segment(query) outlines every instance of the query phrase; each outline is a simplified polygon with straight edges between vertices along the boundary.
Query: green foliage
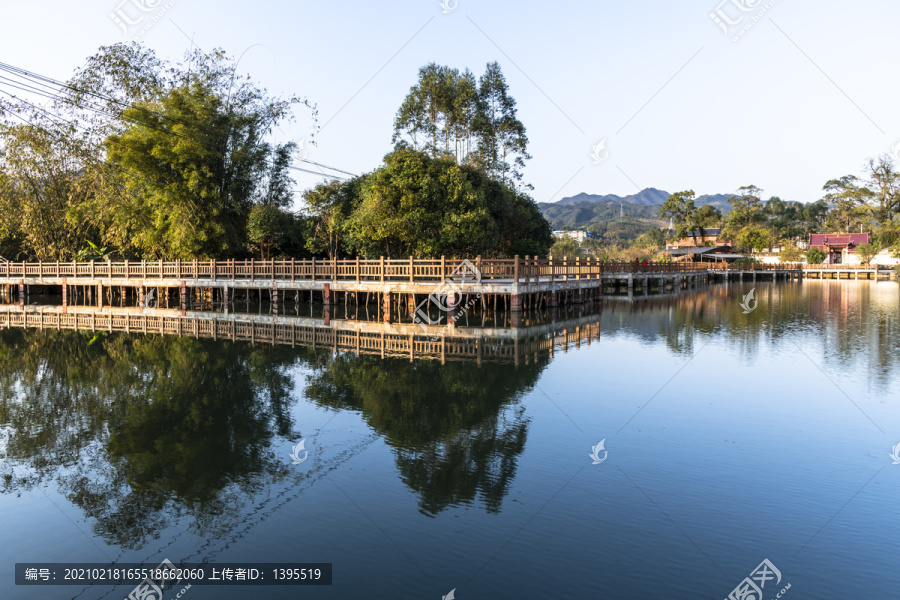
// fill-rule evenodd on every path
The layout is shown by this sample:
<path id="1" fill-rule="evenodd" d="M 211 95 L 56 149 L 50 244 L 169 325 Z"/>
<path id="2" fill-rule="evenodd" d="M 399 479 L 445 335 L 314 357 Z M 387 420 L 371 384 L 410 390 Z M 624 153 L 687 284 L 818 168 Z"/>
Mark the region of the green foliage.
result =
<path id="1" fill-rule="evenodd" d="M 87 242 L 88 246 L 75 254 L 73 260 L 77 262 L 102 261 L 108 261 L 112 259 L 112 252 L 109 251 L 107 247 L 101 248 L 89 240 Z"/>
<path id="2" fill-rule="evenodd" d="M 460 256 L 545 255 L 552 241 L 549 226 L 531 198 L 493 179 L 477 167 L 460 165 L 449 159 L 435 158 L 410 148 L 401 148 L 385 157 L 384 166 L 365 176 L 350 181 L 319 186 L 305 196 L 315 232 L 307 245 L 312 250 L 328 250 L 330 257 L 350 251 L 366 257 L 391 256 Z"/>
<path id="3" fill-rule="evenodd" d="M 558 238 L 550 249 L 549 256 L 557 258 L 562 258 L 566 257 L 573 258 L 584 256 L 584 251 L 578 241 L 568 236 L 562 236 Z"/>
<path id="4" fill-rule="evenodd" d="M 822 250 L 818 248 L 810 248 L 805 254 L 808 264 L 822 264 L 825 260 L 827 258 L 827 254 Z"/>
<path id="5" fill-rule="evenodd" d="M 855 250 L 863 264 L 869 264 L 872 259 L 880 252 L 881 248 L 877 245 L 873 243 L 865 243 L 857 246 Z"/>
<path id="6" fill-rule="evenodd" d="M 473 74 L 468 69 L 461 74 L 458 70 L 432 63 L 420 68 L 418 80 L 408 93 L 395 117 L 393 139 L 398 149 L 409 147 L 429 153 L 432 158 L 451 157 L 459 164 L 475 164 L 485 170 L 491 178 L 507 183 L 520 182 L 525 161 L 531 157 L 527 152 L 527 137 L 525 128 L 517 116 L 516 105 L 498 63 L 488 63 L 485 72 L 477 83 Z"/>
<path id="7" fill-rule="evenodd" d="M 766 230 L 760 227 L 748 226 L 740 230 L 737 240 L 739 248 L 753 250 L 759 252 L 771 248 L 774 242 L 772 235 Z"/>
<path id="8" fill-rule="evenodd" d="M 243 256 L 249 244 L 247 221 L 254 205 L 288 206 L 292 201 L 293 183 L 287 173 L 293 144 L 273 145 L 266 141 L 276 126 L 291 120 L 295 105 L 309 103 L 298 98 L 277 99 L 235 73 L 236 64 L 221 51 L 191 53 L 184 64 L 172 65 L 156 58 L 153 52 L 134 43 L 103 47 L 69 83 L 65 98 L 50 106 L 59 119 L 29 108 L 25 102 L 12 105 L 8 114 L 28 115 L 26 126 L 0 121 L 0 212 L 9 215 L 0 227 L 5 247 L 12 238 L 22 253 L 34 258 L 71 260 L 90 240 L 117 250 L 126 257 L 180 259 Z"/>
<path id="9" fill-rule="evenodd" d="M 24 106 L 11 107 L 18 114 L 25 114 L 34 125 L 0 121 L 0 228 L 2 253 L 11 260 L 20 257 L 41 260 L 68 260 L 92 238 L 99 237 L 97 229 L 80 222 L 74 214 L 78 206 L 91 200 L 95 193 L 95 171 L 78 158 L 82 137 L 72 128 L 55 121 L 39 110 Z M 0 103 L 0 116 L 4 109 Z"/>
<path id="10" fill-rule="evenodd" d="M 259 255 L 264 261 L 273 258 L 273 251 L 282 251 L 287 248 L 291 242 L 291 234 L 295 233 L 294 220 L 294 215 L 287 211 L 271 204 L 254 205 L 250 212 L 247 223 L 247 237 L 250 243 L 259 248 Z"/>
<path id="11" fill-rule="evenodd" d="M 682 238 L 686 237 L 693 232 L 697 218 L 697 210 L 694 202 L 695 194 L 693 190 L 688 190 L 673 194 L 669 197 L 659 210 L 659 215 L 661 219 L 668 219 L 672 221 L 675 227 L 675 232 L 676 238 Z"/>
<path id="12" fill-rule="evenodd" d="M 803 258 L 803 254 L 799 247 L 792 244 L 790 244 L 782 249 L 779 257 L 782 263 L 794 263 L 801 262 Z"/>
<path id="13" fill-rule="evenodd" d="M 833 229 L 841 231 L 851 231 L 859 224 L 867 220 L 865 216 L 866 201 L 873 196 L 872 190 L 860 185 L 857 177 L 850 175 L 836 179 L 828 180 L 823 189 L 828 192 L 823 199 L 834 207 L 828 215 Z"/>

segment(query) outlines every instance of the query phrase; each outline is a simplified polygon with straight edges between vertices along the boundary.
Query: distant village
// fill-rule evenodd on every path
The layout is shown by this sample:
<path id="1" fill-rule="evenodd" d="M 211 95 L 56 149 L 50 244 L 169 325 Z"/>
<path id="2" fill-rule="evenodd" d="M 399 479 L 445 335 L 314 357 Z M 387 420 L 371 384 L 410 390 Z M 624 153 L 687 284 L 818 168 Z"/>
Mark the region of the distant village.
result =
<path id="1" fill-rule="evenodd" d="M 757 261 L 764 264 L 778 264 L 785 262 L 782 258 L 786 247 L 774 247 L 770 250 L 761 252 L 737 253 L 733 242 L 722 237 L 722 228 L 708 228 L 691 231 L 688 236 L 666 242 L 665 249 L 661 249 L 656 252 L 657 259 L 690 262 L 733 262 L 744 259 Z M 856 250 L 859 246 L 870 243 L 870 233 L 818 233 L 811 235 L 806 243 L 799 243 L 795 246 L 799 252 L 803 254 L 812 249 L 817 249 L 826 254 L 822 264 L 839 264 L 856 265 L 865 263 Z M 552 232 L 556 240 L 567 238 L 581 244 L 593 239 L 594 235 L 584 230 L 576 230 L 568 231 L 559 230 Z M 890 266 L 900 265 L 900 258 L 895 258 L 890 247 L 879 251 L 867 264 Z M 800 262 L 808 262 L 804 255 Z"/>

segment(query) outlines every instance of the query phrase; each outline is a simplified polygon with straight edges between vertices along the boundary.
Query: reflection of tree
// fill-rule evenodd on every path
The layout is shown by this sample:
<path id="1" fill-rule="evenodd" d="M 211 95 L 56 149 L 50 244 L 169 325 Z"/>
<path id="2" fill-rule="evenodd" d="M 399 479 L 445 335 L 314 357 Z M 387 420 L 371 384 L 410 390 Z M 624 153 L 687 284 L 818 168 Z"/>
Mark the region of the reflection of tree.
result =
<path id="1" fill-rule="evenodd" d="M 297 360 L 297 354 L 288 348 L 269 348 L 175 337 L 115 335 L 95 339 L 80 332 L 3 331 L 0 355 L 0 423 L 9 423 L 15 430 L 9 449 L 10 457 L 27 470 L 25 477 L 4 477 L 4 492 L 29 487 L 49 478 L 57 479 L 71 500 L 93 518 L 98 535 L 122 547 L 137 547 L 175 518 L 190 513 L 199 528 L 214 527 L 215 518 L 250 495 L 254 489 L 283 475 L 284 469 L 267 449 L 274 432 L 290 433 L 291 423 L 286 411 L 292 382 L 282 367 Z"/>
<path id="2" fill-rule="evenodd" d="M 398 466 L 406 484 L 419 493 L 421 510 L 427 514 L 436 514 L 450 505 L 474 500 L 478 496 L 490 512 L 497 512 L 516 472 L 516 459 L 524 448 L 528 422 L 517 402 L 518 398 L 533 386 L 547 363 L 547 359 L 515 369 L 478 367 L 471 363 L 410 362 L 400 359 L 386 359 L 345 354 L 337 357 L 310 379 L 306 394 L 312 401 L 334 408 L 360 411 L 370 426 L 383 435 L 396 450 Z"/>
<path id="3" fill-rule="evenodd" d="M 865 369 L 872 383 L 887 389 L 895 375 L 900 354 L 900 324 L 896 317 L 899 303 L 896 284 L 807 280 L 801 285 L 793 283 L 747 282 L 703 287 L 695 292 L 666 297 L 638 300 L 633 303 L 613 302 L 607 305 L 600 320 L 603 329 L 636 336 L 652 344 L 662 339 L 671 352 L 689 358 L 702 347 L 703 341 L 715 336 L 723 340 L 749 362 L 768 341 L 786 344 L 790 352 L 800 352 L 794 344 L 822 355 L 822 368 L 838 370 Z M 740 304 L 743 296 L 755 288 L 757 308 L 746 315 Z"/>

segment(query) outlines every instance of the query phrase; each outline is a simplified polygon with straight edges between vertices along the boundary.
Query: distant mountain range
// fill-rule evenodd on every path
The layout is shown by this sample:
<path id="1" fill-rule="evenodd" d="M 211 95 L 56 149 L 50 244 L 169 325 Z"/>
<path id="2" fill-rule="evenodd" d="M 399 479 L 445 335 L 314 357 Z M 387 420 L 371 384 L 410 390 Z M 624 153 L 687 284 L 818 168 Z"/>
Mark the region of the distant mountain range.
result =
<path id="1" fill-rule="evenodd" d="M 564 198 L 557 202 L 539 204 L 542 213 L 554 229 L 568 228 L 579 229 L 594 224 L 609 223 L 623 218 L 643 221 L 649 225 L 654 221 L 658 222 L 658 212 L 671 193 L 653 188 L 647 188 L 633 195 L 621 196 L 613 194 L 602 195 L 582 193 L 574 196 Z M 695 199 L 695 206 L 712 205 L 725 213 L 732 207 L 726 201 L 735 194 L 701 195 Z"/>
<path id="2" fill-rule="evenodd" d="M 604 202 L 625 202 L 644 206 L 663 205 L 671 193 L 654 188 L 647 188 L 634 195 L 620 196 L 614 194 L 600 195 L 583 193 L 573 196 L 564 198 L 554 204 L 567 205 L 585 202 L 589 203 Z M 712 204 L 721 210 L 731 208 L 726 201 L 735 194 L 716 194 L 699 196 L 694 200 L 697 207 L 708 204 Z"/>

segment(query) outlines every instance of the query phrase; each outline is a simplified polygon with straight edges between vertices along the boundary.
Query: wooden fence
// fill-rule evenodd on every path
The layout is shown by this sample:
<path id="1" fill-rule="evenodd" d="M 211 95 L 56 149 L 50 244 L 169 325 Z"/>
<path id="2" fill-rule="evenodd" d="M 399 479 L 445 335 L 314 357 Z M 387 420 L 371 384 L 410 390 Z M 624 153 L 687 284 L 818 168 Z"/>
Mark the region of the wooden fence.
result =
<path id="1" fill-rule="evenodd" d="M 554 258 L 542 259 L 518 256 L 510 259 L 450 259 L 443 257 L 436 259 L 363 259 L 249 260 L 78 262 L 14 262 L 0 263 L 0 278 L 37 278 L 175 279 L 240 280 L 268 279 L 315 281 L 413 282 L 436 283 L 448 278 L 475 280 L 477 273 L 481 280 L 534 281 L 544 278 L 590 279 L 609 274 L 628 273 L 670 274 L 731 270 L 774 270 L 797 269 L 799 265 L 762 265 L 715 263 L 656 263 L 606 262 L 590 258 Z"/>

